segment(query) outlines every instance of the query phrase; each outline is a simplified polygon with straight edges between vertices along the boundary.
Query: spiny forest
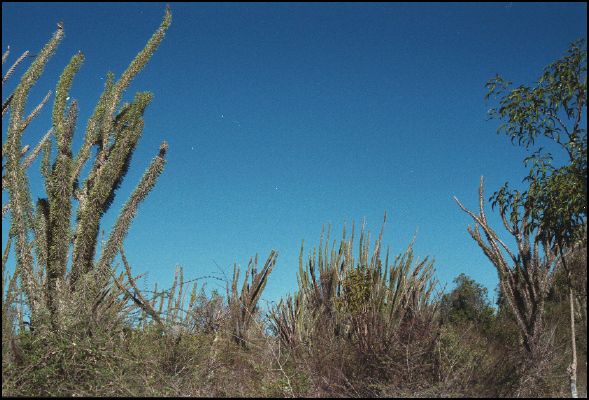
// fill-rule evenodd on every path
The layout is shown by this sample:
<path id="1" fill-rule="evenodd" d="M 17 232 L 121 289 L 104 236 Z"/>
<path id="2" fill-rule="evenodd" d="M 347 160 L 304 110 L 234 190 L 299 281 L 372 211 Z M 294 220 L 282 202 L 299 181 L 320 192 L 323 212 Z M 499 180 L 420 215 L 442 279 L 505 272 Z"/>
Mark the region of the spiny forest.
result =
<path id="1" fill-rule="evenodd" d="M 7 48 L 2 57 L 4 83 L 29 64 L 13 92 L 3 96 L 2 117 L 8 120 L 2 151 L 2 188 L 8 199 L 2 206 L 2 219 L 9 218 L 10 232 L 2 256 L 2 396 L 125 396 L 338 397 L 587 396 L 587 223 L 586 44 L 582 40 L 572 43 L 561 58 L 546 67 L 533 87 L 515 86 L 499 75 L 487 81 L 488 98 L 496 102 L 490 117 L 500 121 L 499 132 L 528 150 L 539 136 L 554 140 L 568 161 L 559 168 L 550 163 L 550 155 L 537 151 L 523 161 L 530 167 L 526 191 L 513 190 L 508 183 L 486 198 L 483 178 L 473 184 L 473 198 L 456 200 L 456 211 L 472 224 L 466 228 L 499 276 L 497 305 L 490 304 L 486 288 L 465 274 L 457 276 L 454 289 L 442 292 L 436 279 L 433 260 L 416 258 L 411 242 L 401 254 L 391 255 L 382 247 L 382 231 L 372 240 L 364 227 L 348 227 L 336 241 L 325 231 L 315 248 L 301 246 L 297 290 L 266 311 L 258 304 L 279 255 L 274 250 L 265 258 L 252 257 L 244 272 L 236 265 L 224 293 L 205 291 L 203 285 L 185 280 L 181 267 L 176 270 L 172 287 L 142 291 L 122 245 L 139 207 L 164 171 L 168 148 L 164 140 L 121 210 L 111 231 L 99 239 L 101 221 L 124 179 L 141 134 L 152 93 L 137 92 L 132 102 L 121 104 L 123 93 L 156 52 L 173 20 L 168 7 L 160 26 L 117 80 L 111 72 L 85 129 L 83 144 L 77 151 L 72 148 L 73 136 L 79 134 L 77 100 L 70 101 L 70 88 L 85 59 L 82 52 L 72 55 L 54 88 L 27 116 L 24 112 L 30 92 L 65 35 L 63 23 L 34 58 L 27 52 L 15 58 Z M 49 129 L 38 143 L 30 147 L 26 128 L 53 99 Z M 27 169 L 40 156 L 45 193 L 32 194 Z M 504 227 L 491 227 L 487 219 L 486 212 L 499 213 Z M 478 201 L 477 210 L 464 206 Z"/>

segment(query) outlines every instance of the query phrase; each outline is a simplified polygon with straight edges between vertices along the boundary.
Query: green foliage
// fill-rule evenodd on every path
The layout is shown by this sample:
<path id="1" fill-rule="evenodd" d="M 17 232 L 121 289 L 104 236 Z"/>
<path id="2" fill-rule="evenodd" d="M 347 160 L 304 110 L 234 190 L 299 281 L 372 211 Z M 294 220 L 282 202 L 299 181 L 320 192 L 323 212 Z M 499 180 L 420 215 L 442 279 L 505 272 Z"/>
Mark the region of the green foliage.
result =
<path id="1" fill-rule="evenodd" d="M 343 292 L 341 298 L 336 299 L 337 308 L 352 315 L 357 315 L 364 311 L 365 311 L 365 306 L 370 299 L 372 289 L 373 285 L 372 278 L 370 271 L 365 268 L 360 267 L 360 268 L 349 271 L 342 283 Z"/>
<path id="2" fill-rule="evenodd" d="M 541 136 L 554 141 L 567 157 L 567 163 L 559 168 L 552 164 L 552 155 L 541 148 L 525 158 L 525 164 L 531 168 L 525 180 L 530 187 L 523 192 L 510 189 L 507 183 L 491 196 L 493 206 L 498 205 L 502 213 L 510 213 L 513 222 L 523 213 L 530 217 L 532 222 L 528 226 L 529 230 L 540 229 L 541 234 L 556 240 L 559 245 L 571 244 L 580 237 L 580 228 L 586 223 L 587 211 L 587 133 L 582 121 L 586 117 L 587 95 L 587 55 L 585 41 L 579 40 L 571 44 L 565 56 L 546 67 L 534 87 L 522 85 L 514 89 L 510 88 L 511 83 L 498 76 L 487 82 L 488 92 L 486 98 L 493 96 L 499 97 L 499 106 L 488 111 L 491 117 L 507 121 L 499 126 L 498 132 L 507 134 L 513 141 L 529 150 Z"/>
<path id="3" fill-rule="evenodd" d="M 488 327 L 493 318 L 494 311 L 490 304 L 487 294 L 487 289 L 463 273 L 453 280 L 457 288 L 442 297 L 441 306 L 442 319 L 453 324 L 458 324 L 470 322 L 478 325 L 482 327 Z"/>
<path id="4" fill-rule="evenodd" d="M 511 83 L 498 76 L 487 83 L 488 92 L 487 99 L 492 95 L 499 96 L 499 107 L 490 109 L 490 117 L 507 120 L 498 129 L 499 133 L 504 132 L 515 142 L 529 150 L 540 137 L 552 140 L 568 159 L 561 167 L 554 166 L 552 155 L 540 148 L 523 160 L 530 169 L 524 180 L 529 186 L 525 191 L 511 190 L 507 183 L 490 197 L 493 207 L 498 206 L 506 228 L 516 238 L 520 258 L 512 258 L 516 265 L 526 264 L 530 257 L 538 257 L 536 249 L 531 253 L 524 251 L 530 248 L 527 237 L 534 233 L 534 248 L 538 242 L 542 242 L 546 258 L 553 257 L 556 263 L 564 267 L 568 278 L 572 361 L 568 371 L 572 396 L 577 397 L 576 380 L 577 363 L 574 306 L 575 301 L 567 253 L 576 247 L 586 234 L 587 205 L 587 132 L 583 125 L 586 121 L 587 91 L 587 54 L 585 40 L 578 40 L 570 45 L 566 55 L 548 66 L 533 88 L 522 85 L 514 89 L 510 88 Z M 525 334 L 524 342 L 530 356 L 523 369 L 533 372 L 527 376 L 539 384 L 548 382 L 540 376 L 544 373 L 541 361 L 546 361 L 548 352 L 535 345 L 530 347 L 528 337 L 535 337 L 535 343 L 542 337 L 544 304 L 555 273 L 547 275 L 539 289 L 535 287 L 514 289 L 514 280 L 505 280 L 501 273 L 500 257 L 495 257 L 495 264 L 500 271 L 502 294 L 508 302 L 516 320 L 524 332 L 527 328 L 521 325 L 522 315 L 518 305 L 529 302 L 528 298 L 536 297 L 535 306 L 527 310 L 527 314 L 536 315 L 537 322 L 534 335 Z M 517 282 L 538 274 L 538 270 L 523 268 L 520 274 L 510 276 Z M 523 382 L 517 392 L 522 394 Z M 586 274 L 582 286 L 586 286 Z M 509 218 L 511 226 L 506 223 Z"/>
<path id="5" fill-rule="evenodd" d="M 440 388 L 446 393 L 450 392 L 456 395 L 466 396 L 484 393 L 484 388 L 480 379 L 489 371 L 493 359 L 489 350 L 489 341 L 479 333 L 476 324 L 465 325 L 462 321 L 456 324 L 446 324 L 441 328 L 436 345 L 436 364 Z"/>

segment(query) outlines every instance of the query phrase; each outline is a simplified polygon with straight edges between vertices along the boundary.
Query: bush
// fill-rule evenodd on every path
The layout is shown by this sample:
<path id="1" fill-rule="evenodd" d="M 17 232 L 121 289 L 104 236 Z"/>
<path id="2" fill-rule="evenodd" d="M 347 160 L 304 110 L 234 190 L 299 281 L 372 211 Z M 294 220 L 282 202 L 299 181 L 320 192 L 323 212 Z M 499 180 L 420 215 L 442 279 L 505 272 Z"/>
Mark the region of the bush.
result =
<path id="1" fill-rule="evenodd" d="M 271 323 L 282 344 L 293 354 L 300 368 L 308 372 L 315 390 L 324 395 L 364 396 L 377 396 L 392 388 L 398 393 L 402 390 L 415 388 L 423 384 L 430 385 L 434 381 L 432 356 L 437 332 L 437 303 L 432 295 L 437 282 L 433 278 L 433 262 L 414 260 L 412 245 L 390 265 L 387 253 L 384 264 L 380 257 L 382 230 L 370 257 L 367 236 L 362 228 L 357 261 L 352 254 L 353 232 L 350 238 L 346 238 L 345 230 L 339 248 L 329 248 L 329 232 L 323 249 L 323 237 L 318 249 L 313 251 L 305 267 L 303 263 L 302 248 L 299 266 L 299 290 L 272 310 Z"/>

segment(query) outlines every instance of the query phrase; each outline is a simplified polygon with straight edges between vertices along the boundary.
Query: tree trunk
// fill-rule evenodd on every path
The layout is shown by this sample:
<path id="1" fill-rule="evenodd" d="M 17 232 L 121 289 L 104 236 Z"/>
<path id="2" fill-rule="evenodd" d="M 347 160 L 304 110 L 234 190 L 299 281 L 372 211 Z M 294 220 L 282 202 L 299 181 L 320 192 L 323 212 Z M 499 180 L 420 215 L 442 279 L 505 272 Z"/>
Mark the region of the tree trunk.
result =
<path id="1" fill-rule="evenodd" d="M 571 328 L 571 335 L 572 357 L 572 362 L 568 368 L 569 375 L 570 381 L 571 394 L 572 398 L 578 398 L 577 387 L 577 366 L 576 343 L 575 327 L 574 304 L 574 299 L 572 287 L 569 287 L 570 306 Z"/>

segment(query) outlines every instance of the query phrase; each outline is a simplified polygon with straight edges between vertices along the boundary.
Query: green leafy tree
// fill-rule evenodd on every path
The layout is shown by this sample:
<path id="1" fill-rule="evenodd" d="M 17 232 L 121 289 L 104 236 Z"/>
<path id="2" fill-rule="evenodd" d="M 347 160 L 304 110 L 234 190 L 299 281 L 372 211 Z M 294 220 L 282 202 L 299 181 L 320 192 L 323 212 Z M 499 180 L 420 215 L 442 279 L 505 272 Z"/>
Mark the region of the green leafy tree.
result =
<path id="1" fill-rule="evenodd" d="M 525 158 L 524 163 L 531 168 L 524 180 L 529 186 L 525 191 L 511 190 L 507 183 L 490 197 L 493 207 L 498 205 L 502 216 L 508 213 L 513 224 L 526 220 L 524 235 L 533 231 L 550 246 L 547 250 L 559 256 L 559 262 L 565 269 L 568 277 L 570 290 L 571 339 L 573 352 L 573 360 L 569 368 L 572 396 L 577 397 L 576 380 L 576 359 L 574 297 L 571 273 L 567 265 L 567 252 L 573 251 L 586 236 L 587 210 L 587 144 L 586 117 L 587 95 L 587 54 L 585 40 L 581 39 L 571 44 L 565 56 L 546 67 L 542 75 L 533 87 L 522 85 L 512 90 L 511 84 L 499 75 L 487 82 L 487 97 L 499 96 L 499 106 L 490 110 L 490 117 L 506 120 L 497 130 L 508 135 L 512 141 L 524 146 L 529 151 L 541 137 L 551 139 L 568 159 L 561 167 L 553 166 L 553 156 L 541 147 Z"/>
<path id="2" fill-rule="evenodd" d="M 532 87 L 522 85 L 512 89 L 511 84 L 499 75 L 487 82 L 488 91 L 486 98 L 499 97 L 499 105 L 489 111 L 490 117 L 506 120 L 498 129 L 498 133 L 503 133 L 530 151 L 542 136 L 553 141 L 566 156 L 567 162 L 558 168 L 553 163 L 553 156 L 541 147 L 524 159 L 525 165 L 530 167 L 529 174 L 523 179 L 530 185 L 526 191 L 510 190 L 508 183 L 490 197 L 493 206 L 512 210 L 511 215 L 515 219 L 515 208 L 524 208 L 531 218 L 528 230 L 540 229 L 541 234 L 550 236 L 559 246 L 570 245 L 582 235 L 582 227 L 586 224 L 587 210 L 587 133 L 583 125 L 586 120 L 587 92 L 587 56 L 585 40 L 579 40 L 571 44 L 566 56 L 547 66 L 536 84 Z"/>
<path id="3" fill-rule="evenodd" d="M 463 273 L 453 280 L 457 287 L 449 293 L 444 295 L 441 303 L 442 317 L 444 321 L 458 324 L 467 322 L 471 322 L 482 325 L 484 327 L 488 327 L 493 317 L 493 310 L 488 299 L 488 293 L 487 289 Z"/>

